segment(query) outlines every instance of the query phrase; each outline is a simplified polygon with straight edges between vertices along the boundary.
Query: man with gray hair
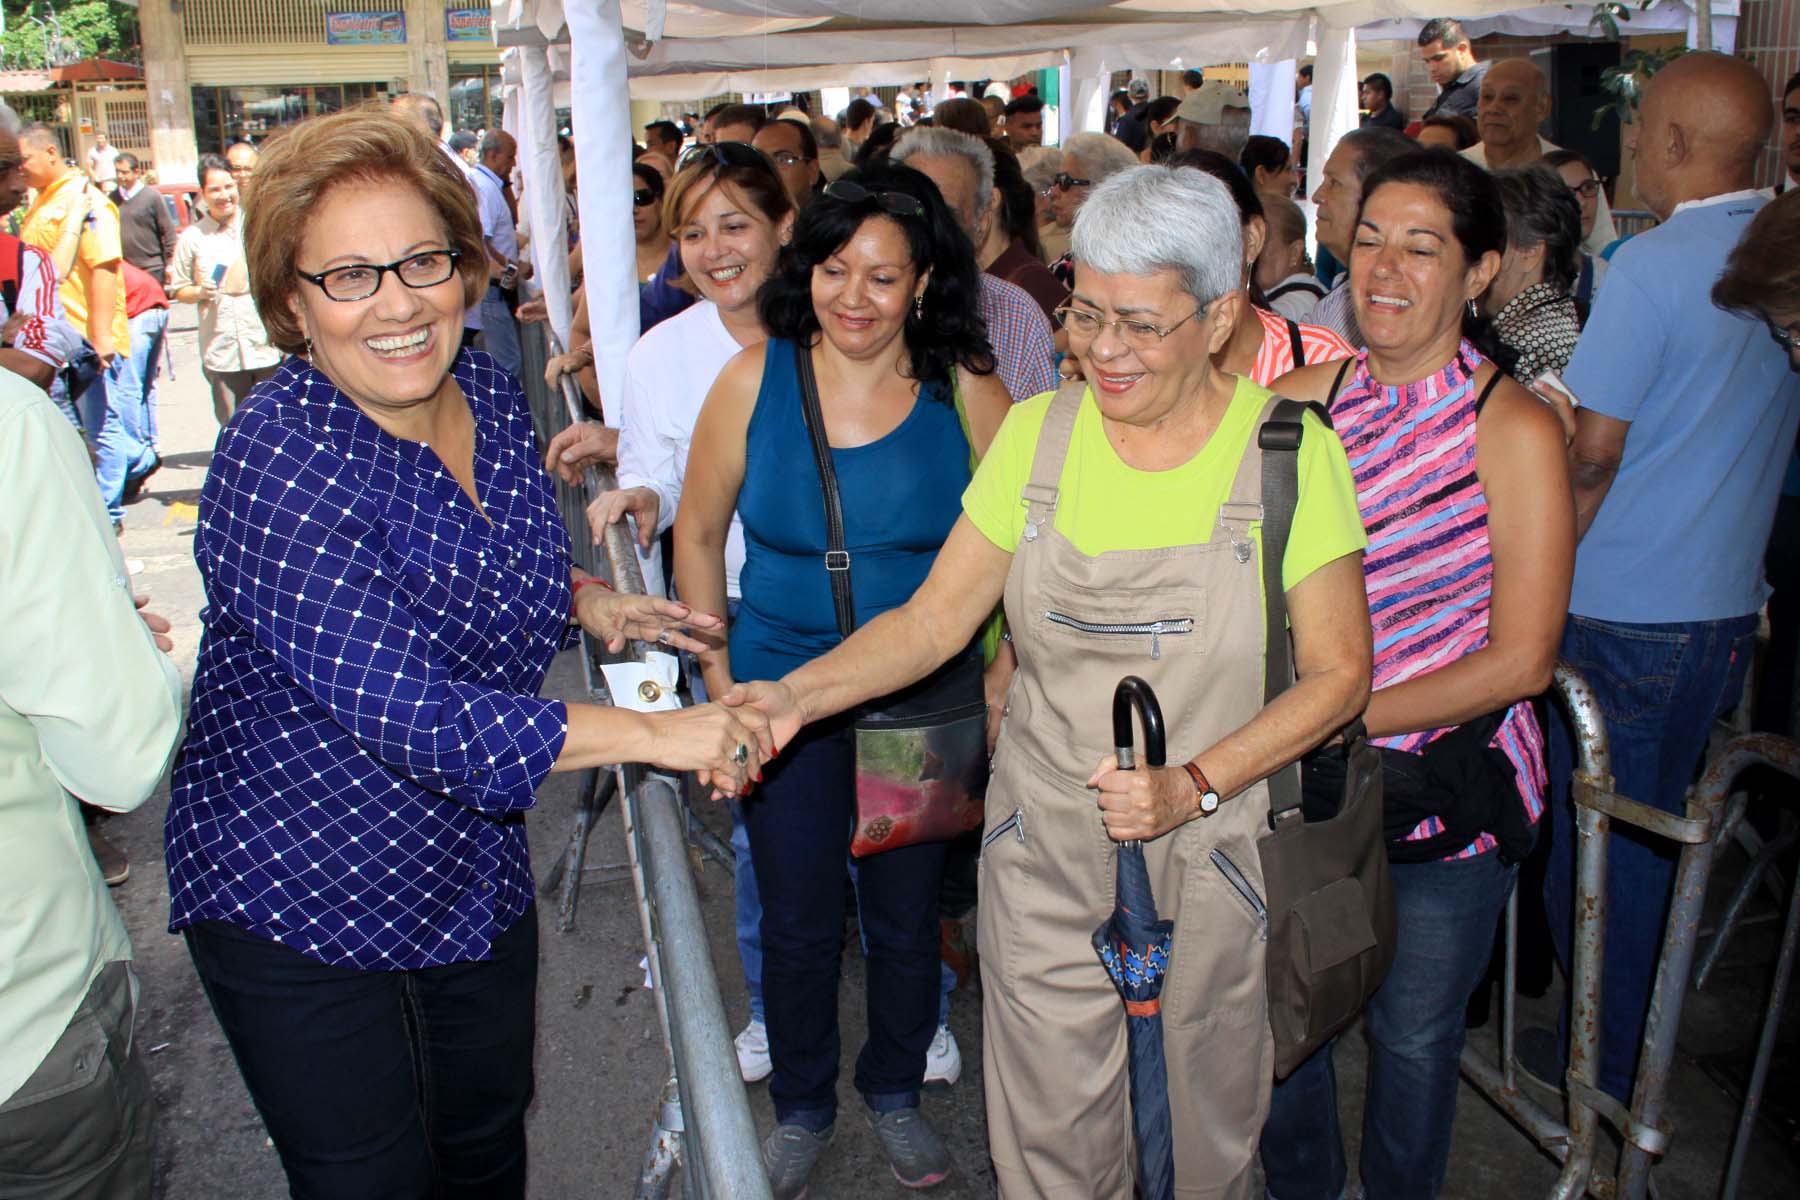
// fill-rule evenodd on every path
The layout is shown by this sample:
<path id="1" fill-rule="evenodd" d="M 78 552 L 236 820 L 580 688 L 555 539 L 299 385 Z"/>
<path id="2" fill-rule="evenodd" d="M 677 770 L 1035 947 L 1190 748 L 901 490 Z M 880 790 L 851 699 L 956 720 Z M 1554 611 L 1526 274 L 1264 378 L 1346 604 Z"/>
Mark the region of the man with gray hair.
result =
<path id="1" fill-rule="evenodd" d="M 1187 95 L 1176 109 L 1178 150 L 1193 149 L 1210 149 L 1222 154 L 1234 162 L 1238 161 L 1250 134 L 1251 113 L 1247 93 L 1223 80 L 1212 80 Z"/>
<path id="2" fill-rule="evenodd" d="M 480 144 L 480 160 L 469 176 L 476 192 L 484 241 L 489 255 L 490 283 L 481 303 L 480 324 L 483 348 L 510 374 L 516 376 L 523 366 L 517 330 L 512 313 L 517 301 L 513 289 L 522 272 L 518 262 L 519 246 L 514 203 L 511 199 L 509 178 L 516 164 L 516 141 L 510 134 L 497 130 L 486 133 Z"/>
<path id="3" fill-rule="evenodd" d="M 1324 163 L 1322 183 L 1313 196 L 1317 209 L 1315 231 L 1318 243 L 1344 264 L 1348 265 L 1364 181 L 1379 167 L 1396 158 L 1419 150 L 1416 143 L 1397 131 L 1381 126 L 1368 126 L 1343 135 Z M 1349 270 L 1344 271 L 1331 291 L 1304 318 L 1307 323 L 1332 329 L 1357 349 L 1366 344 L 1355 317 L 1349 282 Z"/>
<path id="4" fill-rule="evenodd" d="M 808 120 L 818 146 L 818 163 L 820 172 L 828 183 L 834 180 L 850 169 L 850 164 L 844 155 L 842 130 L 836 121 L 824 116 L 814 116 Z"/>
<path id="5" fill-rule="evenodd" d="M 982 139 L 947 129 L 928 127 L 907 131 L 890 154 L 891 161 L 913 167 L 931 178 L 975 248 L 981 247 L 993 222 L 999 219 L 1000 197 L 994 186 L 994 154 Z M 1041 309 L 1023 288 L 982 272 L 980 307 L 995 352 L 1000 376 L 1015 402 L 1056 388 L 1054 335 Z"/>

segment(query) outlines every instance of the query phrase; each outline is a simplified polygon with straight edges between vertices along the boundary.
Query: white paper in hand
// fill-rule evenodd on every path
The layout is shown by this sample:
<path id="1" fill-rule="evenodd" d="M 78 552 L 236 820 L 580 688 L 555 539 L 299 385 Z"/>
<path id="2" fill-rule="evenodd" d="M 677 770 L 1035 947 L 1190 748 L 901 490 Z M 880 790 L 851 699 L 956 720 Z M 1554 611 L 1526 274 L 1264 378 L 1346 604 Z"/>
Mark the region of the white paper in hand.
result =
<path id="1" fill-rule="evenodd" d="M 650 651 L 644 663 L 630 662 L 603 664 L 602 671 L 616 706 L 642 712 L 675 710 L 681 707 L 676 690 L 678 675 L 678 661 L 675 656 L 659 651 Z"/>

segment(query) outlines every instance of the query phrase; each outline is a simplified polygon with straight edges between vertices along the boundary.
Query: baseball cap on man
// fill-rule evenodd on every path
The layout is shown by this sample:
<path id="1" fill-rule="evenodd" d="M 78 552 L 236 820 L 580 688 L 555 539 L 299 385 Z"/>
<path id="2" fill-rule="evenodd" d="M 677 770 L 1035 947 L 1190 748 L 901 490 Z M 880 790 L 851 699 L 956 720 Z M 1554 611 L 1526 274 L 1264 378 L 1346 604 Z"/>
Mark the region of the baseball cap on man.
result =
<path id="1" fill-rule="evenodd" d="M 1209 80 L 1182 100 L 1175 113 L 1178 118 L 1200 125 L 1214 125 L 1222 123 L 1224 110 L 1228 108 L 1248 109 L 1250 105 L 1247 92 L 1222 80 Z"/>
<path id="2" fill-rule="evenodd" d="M 1149 95 L 1149 85 L 1146 79 L 1140 78 L 1134 78 L 1129 82 L 1127 90 L 1129 96 L 1134 99 L 1147 99 Z"/>

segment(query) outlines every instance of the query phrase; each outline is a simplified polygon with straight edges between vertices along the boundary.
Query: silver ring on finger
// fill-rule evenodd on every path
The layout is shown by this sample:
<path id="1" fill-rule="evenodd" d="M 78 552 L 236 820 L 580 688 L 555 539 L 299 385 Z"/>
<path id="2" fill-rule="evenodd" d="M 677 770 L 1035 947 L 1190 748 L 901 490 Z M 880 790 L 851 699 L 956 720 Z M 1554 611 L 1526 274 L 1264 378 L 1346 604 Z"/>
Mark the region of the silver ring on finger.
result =
<path id="1" fill-rule="evenodd" d="M 658 633 L 656 640 L 659 644 L 668 645 L 670 634 L 668 629 L 665 628 Z"/>
<path id="2" fill-rule="evenodd" d="M 731 761 L 741 767 L 747 763 L 749 751 L 747 745 L 740 742 L 735 748 L 731 756 Z"/>

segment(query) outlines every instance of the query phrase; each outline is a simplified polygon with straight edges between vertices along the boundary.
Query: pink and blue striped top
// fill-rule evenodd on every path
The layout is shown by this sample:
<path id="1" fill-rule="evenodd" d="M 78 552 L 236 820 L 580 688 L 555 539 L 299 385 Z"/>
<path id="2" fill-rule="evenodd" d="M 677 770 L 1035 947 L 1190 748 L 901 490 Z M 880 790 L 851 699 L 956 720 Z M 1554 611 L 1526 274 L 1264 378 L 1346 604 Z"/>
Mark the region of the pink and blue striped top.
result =
<path id="1" fill-rule="evenodd" d="M 1479 399 L 1474 377 L 1484 359 L 1467 340 L 1440 371 L 1400 388 L 1377 383 L 1368 372 L 1366 351 L 1358 356 L 1330 406 L 1333 423 L 1348 456 L 1369 541 L 1363 564 L 1374 635 L 1373 686 L 1376 690 L 1418 677 L 1483 647 L 1487 643 L 1493 569 L 1487 529 L 1488 502 L 1476 472 L 1476 430 Z M 1492 741 L 1513 763 L 1530 822 L 1542 813 L 1547 782 L 1542 735 L 1529 701 L 1520 701 L 1509 710 Z M 1374 739 L 1376 744 L 1417 754 L 1448 728 Z M 1452 859 L 1483 853 L 1498 843 L 1485 831 Z M 1415 841 L 1443 832 L 1440 820 L 1430 816 L 1407 837 Z"/>

